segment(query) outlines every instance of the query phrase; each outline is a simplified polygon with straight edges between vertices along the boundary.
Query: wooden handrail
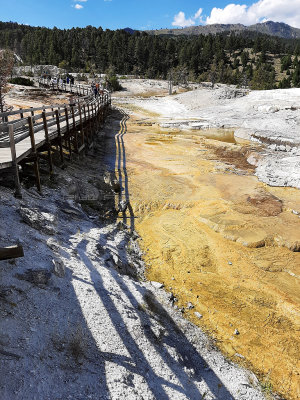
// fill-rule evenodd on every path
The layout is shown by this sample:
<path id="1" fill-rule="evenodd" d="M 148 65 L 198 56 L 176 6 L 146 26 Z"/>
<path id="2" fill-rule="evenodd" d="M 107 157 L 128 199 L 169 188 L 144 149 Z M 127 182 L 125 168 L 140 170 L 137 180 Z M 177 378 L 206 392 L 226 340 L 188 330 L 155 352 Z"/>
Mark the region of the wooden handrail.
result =
<path id="1" fill-rule="evenodd" d="M 45 155 L 38 152 L 46 147 L 47 156 L 49 164 L 49 174 L 53 173 L 52 150 L 52 142 L 59 145 L 59 151 L 62 163 L 64 165 L 64 154 L 63 143 L 67 143 L 67 150 L 71 159 L 73 151 L 78 154 L 87 146 L 92 145 L 94 135 L 91 129 L 98 129 L 98 121 L 103 121 L 106 107 L 110 105 L 110 93 L 106 90 L 96 98 L 94 96 L 89 87 L 81 85 L 73 85 L 71 89 L 83 95 L 74 105 L 66 104 L 61 104 L 16 110 L 0 114 L 0 118 L 3 117 L 4 122 L 0 124 L 0 154 L 2 151 L 2 161 L 0 160 L 0 168 L 13 167 L 15 178 L 16 195 L 21 197 L 21 189 L 18 171 L 18 163 L 22 161 L 27 162 L 34 162 L 38 190 L 41 190 L 39 172 L 39 157 L 45 158 Z M 61 90 L 70 91 L 67 85 L 62 85 Z M 10 115 L 13 117 L 20 114 L 20 119 L 13 119 L 9 120 Z M 7 148 L 10 148 L 10 154 L 7 153 Z M 23 141 L 25 145 L 17 145 Z M 31 145 L 28 146 L 28 137 Z"/>

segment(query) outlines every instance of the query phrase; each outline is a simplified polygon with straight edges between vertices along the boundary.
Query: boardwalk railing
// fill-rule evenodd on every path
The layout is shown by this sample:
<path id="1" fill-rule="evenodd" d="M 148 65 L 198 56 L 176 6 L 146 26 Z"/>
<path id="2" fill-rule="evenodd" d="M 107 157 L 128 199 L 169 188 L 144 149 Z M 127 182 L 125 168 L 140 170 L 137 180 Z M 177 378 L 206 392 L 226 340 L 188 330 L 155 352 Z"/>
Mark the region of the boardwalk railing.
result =
<path id="1" fill-rule="evenodd" d="M 95 134 L 103 123 L 111 103 L 110 93 L 104 89 L 98 97 L 93 96 L 88 87 L 80 85 L 73 85 L 72 90 L 66 89 L 72 93 L 85 95 L 72 105 L 63 104 L 37 108 L 21 109 L 0 114 L 0 120 L 5 121 L 0 124 L 0 169 L 12 168 L 15 179 L 16 194 L 20 196 L 19 165 L 33 162 L 36 179 L 37 189 L 41 190 L 39 167 L 39 158 L 47 159 L 49 166 L 49 174 L 53 173 L 53 165 L 52 156 L 54 149 L 58 150 L 61 163 L 63 166 L 65 157 L 72 159 L 73 153 L 78 154 L 88 146 L 92 145 Z M 59 90 L 65 90 L 62 86 Z"/>
<path id="2" fill-rule="evenodd" d="M 88 85 L 60 83 L 58 79 L 55 84 L 51 79 L 45 78 L 39 78 L 37 81 L 40 87 L 48 87 L 54 90 L 61 90 L 61 91 L 73 93 L 74 95 L 87 96 L 91 94 L 91 89 Z"/>

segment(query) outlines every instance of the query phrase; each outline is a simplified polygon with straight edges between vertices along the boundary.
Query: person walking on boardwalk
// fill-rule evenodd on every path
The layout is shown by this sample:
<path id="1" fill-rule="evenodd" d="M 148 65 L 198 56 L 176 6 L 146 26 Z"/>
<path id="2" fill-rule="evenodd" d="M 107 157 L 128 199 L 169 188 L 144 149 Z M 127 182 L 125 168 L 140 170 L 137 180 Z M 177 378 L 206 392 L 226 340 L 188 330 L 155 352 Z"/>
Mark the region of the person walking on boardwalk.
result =
<path id="1" fill-rule="evenodd" d="M 96 86 L 96 84 L 93 89 L 95 98 L 98 96 L 98 90 Z"/>

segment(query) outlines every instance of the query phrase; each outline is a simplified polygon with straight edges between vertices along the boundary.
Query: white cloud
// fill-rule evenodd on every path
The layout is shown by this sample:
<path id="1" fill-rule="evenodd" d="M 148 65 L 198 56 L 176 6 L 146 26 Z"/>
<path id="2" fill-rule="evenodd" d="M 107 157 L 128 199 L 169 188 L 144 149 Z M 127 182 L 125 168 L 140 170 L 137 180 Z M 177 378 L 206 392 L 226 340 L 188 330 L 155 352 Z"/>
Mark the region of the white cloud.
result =
<path id="1" fill-rule="evenodd" d="M 75 9 L 79 9 L 78 10 L 83 8 L 83 6 L 79 4 L 76 4 L 74 7 Z"/>
<path id="2" fill-rule="evenodd" d="M 249 6 L 242 4 L 228 4 L 224 9 L 214 7 L 211 12 L 210 16 L 207 17 L 205 23 L 209 24 L 222 23 L 226 24 L 229 23 L 241 23 L 247 25 L 263 22 L 270 20 L 278 22 L 284 22 L 292 26 L 300 28 L 300 0 L 260 0 Z"/>
<path id="3" fill-rule="evenodd" d="M 177 14 L 174 16 L 174 20 L 172 23 L 173 26 L 185 27 L 195 25 L 196 22 L 201 23 L 203 22 L 202 17 L 202 8 L 198 8 L 200 9 L 195 13 L 195 15 L 187 19 L 186 20 L 185 13 L 182 11 L 181 11 Z"/>

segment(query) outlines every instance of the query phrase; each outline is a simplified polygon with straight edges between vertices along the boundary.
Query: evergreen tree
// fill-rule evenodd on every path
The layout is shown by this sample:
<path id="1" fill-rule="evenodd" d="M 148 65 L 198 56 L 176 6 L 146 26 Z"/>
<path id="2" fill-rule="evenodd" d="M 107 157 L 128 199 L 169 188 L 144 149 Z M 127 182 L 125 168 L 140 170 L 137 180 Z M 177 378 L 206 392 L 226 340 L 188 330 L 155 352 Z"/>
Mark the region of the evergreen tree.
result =
<path id="1" fill-rule="evenodd" d="M 250 85 L 252 89 L 257 90 L 269 90 L 274 88 L 275 86 L 275 72 L 274 70 L 269 68 L 266 64 L 260 64 L 257 68 L 253 73 L 253 77 Z"/>
<path id="2" fill-rule="evenodd" d="M 300 67 L 298 64 L 292 76 L 292 81 L 293 87 L 300 87 Z"/>

